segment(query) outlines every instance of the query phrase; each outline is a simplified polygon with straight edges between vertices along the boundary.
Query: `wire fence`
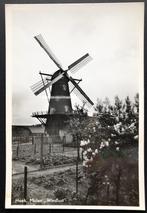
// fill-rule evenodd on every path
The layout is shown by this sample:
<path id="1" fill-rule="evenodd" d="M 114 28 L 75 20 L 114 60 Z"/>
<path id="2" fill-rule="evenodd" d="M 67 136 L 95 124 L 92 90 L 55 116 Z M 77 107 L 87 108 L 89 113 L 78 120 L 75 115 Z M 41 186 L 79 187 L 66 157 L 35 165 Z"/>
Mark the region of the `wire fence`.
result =
<path id="1" fill-rule="evenodd" d="M 27 136 L 15 137 L 13 138 L 12 149 L 12 160 L 15 161 L 19 161 L 32 165 L 40 165 L 41 168 L 46 167 L 51 167 L 64 164 L 73 163 L 75 162 L 77 155 L 77 151 L 75 147 L 71 147 L 70 148 L 69 143 L 67 147 L 66 144 L 65 140 L 61 141 L 61 143 L 53 143 L 50 137 L 43 134 L 42 134 L 38 136 L 25 137 Z"/>

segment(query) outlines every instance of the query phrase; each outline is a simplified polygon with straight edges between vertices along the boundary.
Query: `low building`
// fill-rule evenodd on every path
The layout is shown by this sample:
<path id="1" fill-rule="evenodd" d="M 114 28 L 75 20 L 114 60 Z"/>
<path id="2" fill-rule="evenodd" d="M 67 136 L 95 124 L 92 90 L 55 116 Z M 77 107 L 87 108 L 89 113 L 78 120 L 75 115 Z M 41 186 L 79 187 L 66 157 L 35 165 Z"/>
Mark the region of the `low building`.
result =
<path id="1" fill-rule="evenodd" d="M 34 136 L 39 136 L 44 133 L 44 129 L 45 129 L 43 125 L 31 125 L 33 126 L 27 125 L 13 125 L 12 128 L 12 142 L 15 143 L 23 143 L 32 142 L 33 135 Z"/>

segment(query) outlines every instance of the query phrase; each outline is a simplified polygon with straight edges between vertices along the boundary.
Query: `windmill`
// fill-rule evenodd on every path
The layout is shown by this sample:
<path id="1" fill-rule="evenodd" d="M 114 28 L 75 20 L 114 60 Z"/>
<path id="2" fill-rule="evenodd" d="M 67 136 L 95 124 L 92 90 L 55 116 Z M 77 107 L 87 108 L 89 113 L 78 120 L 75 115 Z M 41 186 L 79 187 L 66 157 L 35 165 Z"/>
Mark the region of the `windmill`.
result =
<path id="1" fill-rule="evenodd" d="M 45 113 L 41 112 L 41 113 L 37 112 L 32 114 L 32 117 L 36 117 L 41 123 L 45 125 L 47 133 L 52 136 L 57 137 L 66 129 L 66 124 L 69 118 L 69 116 L 72 116 L 72 112 L 71 95 L 70 97 L 71 92 L 74 92 L 81 101 L 89 107 L 90 107 L 94 104 L 93 103 L 90 99 L 80 87 L 79 84 L 82 79 L 75 79 L 70 76 L 69 76 L 68 72 L 74 73 L 79 70 L 79 69 L 90 61 L 92 60 L 92 59 L 88 53 L 83 56 L 70 65 L 69 65 L 67 70 L 64 70 L 61 64 L 57 58 L 53 53 L 43 38 L 41 34 L 38 35 L 34 37 L 39 44 L 44 50 L 50 58 L 56 65 L 58 68 L 57 72 L 56 70 L 52 75 L 46 73 L 40 72 L 41 80 L 33 85 L 31 88 L 34 93 L 36 96 L 45 91 L 49 105 L 48 110 L 49 111 Z M 50 100 L 49 97 L 48 92 L 50 92 Z"/>

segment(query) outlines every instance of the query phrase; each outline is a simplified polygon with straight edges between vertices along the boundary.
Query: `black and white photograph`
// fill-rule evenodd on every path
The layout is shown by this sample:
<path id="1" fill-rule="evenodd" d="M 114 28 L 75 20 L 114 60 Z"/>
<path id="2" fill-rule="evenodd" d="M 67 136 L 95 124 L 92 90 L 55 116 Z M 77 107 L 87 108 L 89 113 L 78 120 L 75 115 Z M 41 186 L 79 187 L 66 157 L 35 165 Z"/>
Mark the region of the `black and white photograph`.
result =
<path id="1" fill-rule="evenodd" d="M 107 209 L 130 210 L 145 210 L 144 165 L 144 2 L 138 2 L 118 3 L 105 3 L 23 4 L 5 4 L 6 51 L 6 179 L 5 208 L 44 208 Z"/>

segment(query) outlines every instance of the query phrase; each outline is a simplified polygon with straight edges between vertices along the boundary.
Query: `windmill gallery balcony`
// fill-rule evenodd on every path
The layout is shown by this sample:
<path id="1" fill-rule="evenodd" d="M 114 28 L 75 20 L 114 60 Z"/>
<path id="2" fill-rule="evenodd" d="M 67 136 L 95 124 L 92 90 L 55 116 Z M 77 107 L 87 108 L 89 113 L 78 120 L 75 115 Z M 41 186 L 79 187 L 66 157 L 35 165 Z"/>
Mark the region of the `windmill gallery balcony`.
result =
<path id="1" fill-rule="evenodd" d="M 48 112 L 46 111 L 41 111 L 37 112 L 33 112 L 31 116 L 34 117 L 46 118 L 48 114 Z"/>
<path id="2" fill-rule="evenodd" d="M 48 113 L 47 111 L 41 111 L 39 112 L 33 112 L 31 116 L 37 118 L 40 122 L 41 124 L 45 125 Z"/>
<path id="3" fill-rule="evenodd" d="M 44 124 L 45 125 L 48 118 L 49 120 L 49 124 L 51 121 L 52 123 L 54 119 L 53 118 L 57 119 L 58 122 L 58 124 L 60 119 L 61 121 L 64 116 L 64 123 L 66 123 L 66 120 L 70 117 L 68 116 L 72 116 L 72 113 L 56 114 L 51 115 L 47 112 L 49 111 L 36 111 L 38 112 L 33 112 L 31 116 L 32 117 L 34 117 L 38 119 L 41 123 L 42 124 Z"/>

